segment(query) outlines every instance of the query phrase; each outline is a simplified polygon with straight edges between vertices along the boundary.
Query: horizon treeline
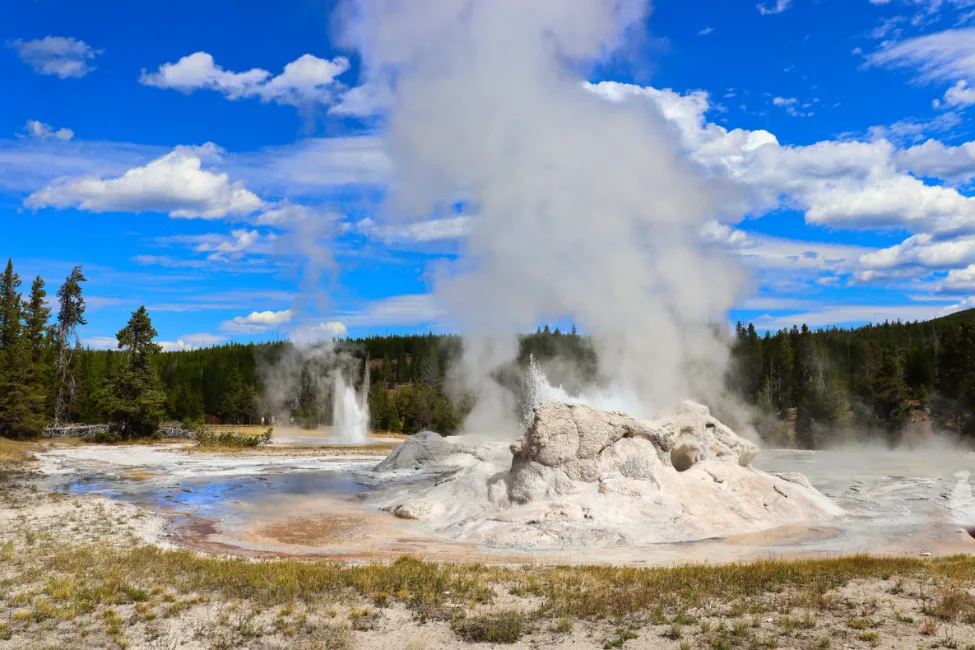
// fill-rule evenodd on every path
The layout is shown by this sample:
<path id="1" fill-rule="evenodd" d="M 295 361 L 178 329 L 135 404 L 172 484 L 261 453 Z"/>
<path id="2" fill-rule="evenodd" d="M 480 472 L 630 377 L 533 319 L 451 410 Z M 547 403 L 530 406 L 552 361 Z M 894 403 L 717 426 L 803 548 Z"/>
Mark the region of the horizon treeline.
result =
<path id="1" fill-rule="evenodd" d="M 962 313 L 926 322 L 887 322 L 848 329 L 834 328 L 811 331 L 805 325 L 760 334 L 752 324 L 737 324 L 732 344 L 732 359 L 726 383 L 730 391 L 756 408 L 754 425 L 766 442 L 781 446 L 817 449 L 867 439 L 880 439 L 894 447 L 916 424 L 930 425 L 929 431 L 951 432 L 963 438 L 975 438 L 975 324 L 970 313 Z"/>
<path id="2" fill-rule="evenodd" d="M 306 427 L 332 424 L 332 402 L 326 371 L 288 342 L 233 343 L 194 350 L 161 352 L 146 309 L 141 306 L 118 333 L 119 350 L 95 350 L 81 347 L 76 330 L 86 323 L 82 267 L 75 267 L 57 291 L 57 314 L 50 312 L 44 279 L 35 277 L 27 293 L 10 260 L 0 278 L 0 435 L 15 438 L 37 438 L 49 424 L 108 424 L 125 437 L 151 435 L 162 421 L 220 424 L 293 424 Z M 975 439 L 975 321 L 965 312 L 928 322 L 873 324 L 856 328 L 810 330 L 804 325 L 761 334 L 752 324 L 739 323 L 730 339 L 731 362 L 724 381 L 729 392 L 754 407 L 751 422 L 769 445 L 816 449 L 864 438 L 880 438 L 893 445 L 917 422 L 929 422 L 936 429 Z M 457 335 L 427 333 L 423 335 L 388 335 L 335 341 L 330 348 L 353 370 L 354 383 L 359 389 L 367 376 L 371 425 L 374 430 L 411 433 L 429 428 L 445 434 L 455 432 L 474 405 L 474 395 L 457 395 L 448 390 L 450 369 L 463 353 L 463 340 Z M 530 355 L 542 362 L 558 358 L 572 373 L 551 377 L 575 391 L 599 381 L 596 353 L 589 337 L 545 327 L 521 337 L 518 359 L 494 372 L 495 380 L 523 396 L 525 372 Z M 273 368 L 285 361 L 295 375 L 288 393 L 270 400 L 262 383 L 262 369 Z"/>
<path id="3" fill-rule="evenodd" d="M 146 308 L 140 307 L 117 335 L 119 350 L 98 350 L 82 347 L 76 329 L 86 324 L 82 285 L 86 280 L 80 266 L 74 268 L 57 293 L 59 310 L 55 316 L 48 307 L 45 281 L 38 276 L 26 297 L 10 259 L 0 280 L 0 435 L 12 438 L 37 438 L 47 426 L 67 424 L 111 424 L 109 439 L 152 436 L 164 420 L 189 424 L 293 424 L 309 428 L 332 423 L 332 399 L 328 376 L 336 367 L 321 364 L 319 355 L 302 353 L 289 342 L 229 344 L 194 350 L 162 352 Z M 352 372 L 357 388 L 367 376 L 371 426 L 375 430 L 412 433 L 429 428 L 445 434 L 455 432 L 475 402 L 472 395 L 451 395 L 447 389 L 448 370 L 463 352 L 460 336 L 431 334 L 380 336 L 334 341 L 331 356 L 363 371 L 368 361 L 370 371 Z M 587 382 L 596 380 L 596 354 L 585 337 L 546 327 L 522 338 L 519 359 L 496 373 L 497 380 L 517 392 L 521 389 L 529 356 L 571 359 Z M 262 369 L 286 367 L 294 374 L 290 393 L 270 400 L 262 384 Z"/>
<path id="4" fill-rule="evenodd" d="M 258 343 L 231 343 L 194 350 L 163 352 L 151 359 L 166 394 L 166 419 L 185 422 L 204 420 L 212 424 L 272 424 L 286 424 L 278 418 L 290 418 L 289 423 L 308 428 L 332 423 L 331 387 L 315 379 L 328 375 L 319 368 L 314 353 L 303 358 L 290 341 Z M 332 355 L 345 359 L 345 364 L 363 368 L 368 359 L 370 424 L 373 430 L 409 433 L 430 429 L 443 433 L 455 433 L 473 405 L 473 396 L 452 395 L 447 387 L 449 368 L 462 354 L 462 339 L 455 334 L 421 334 L 378 336 L 334 341 Z M 547 328 L 523 337 L 518 361 L 497 373 L 499 381 L 519 392 L 530 354 L 542 360 L 557 357 L 574 359 L 589 382 L 595 380 L 596 355 L 584 337 Z M 79 423 L 104 423 L 106 416 L 97 388 L 111 379 L 120 360 L 118 351 L 85 349 L 78 353 L 77 373 L 79 386 L 72 416 Z M 289 366 L 296 375 L 293 392 L 276 403 L 265 394 L 261 369 Z M 359 388 L 365 373 L 360 372 L 354 383 Z"/>

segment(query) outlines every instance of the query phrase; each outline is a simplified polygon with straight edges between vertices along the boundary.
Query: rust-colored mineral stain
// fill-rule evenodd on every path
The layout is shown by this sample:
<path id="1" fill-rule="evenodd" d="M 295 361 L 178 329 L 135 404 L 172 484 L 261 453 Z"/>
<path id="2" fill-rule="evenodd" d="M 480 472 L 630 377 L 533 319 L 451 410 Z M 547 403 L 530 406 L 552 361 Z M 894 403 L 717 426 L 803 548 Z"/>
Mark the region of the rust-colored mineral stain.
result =
<path id="1" fill-rule="evenodd" d="M 731 536 L 721 539 L 720 542 L 746 546 L 763 546 L 785 544 L 796 544 L 810 541 L 831 539 L 837 537 L 840 533 L 835 529 L 830 527 L 805 524 L 788 524 L 762 531 Z"/>
<path id="2" fill-rule="evenodd" d="M 263 525 L 255 531 L 258 536 L 277 543 L 292 545 L 313 546 L 326 542 L 334 541 L 362 528 L 365 522 L 364 517 L 344 515 L 322 515 L 324 516 L 297 518 Z"/>
<path id="3" fill-rule="evenodd" d="M 140 469 L 127 469 L 121 470 L 120 474 L 131 480 L 135 480 L 139 481 L 153 478 L 157 475 Z"/>

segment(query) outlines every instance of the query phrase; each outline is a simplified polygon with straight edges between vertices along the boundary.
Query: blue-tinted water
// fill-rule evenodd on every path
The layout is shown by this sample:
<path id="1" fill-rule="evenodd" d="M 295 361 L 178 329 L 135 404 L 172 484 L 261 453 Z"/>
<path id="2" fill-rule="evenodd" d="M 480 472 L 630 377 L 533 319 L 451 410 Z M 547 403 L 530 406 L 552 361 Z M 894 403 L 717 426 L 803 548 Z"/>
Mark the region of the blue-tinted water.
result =
<path id="1" fill-rule="evenodd" d="M 353 497 L 367 490 L 351 473 L 330 471 L 305 471 L 301 472 L 273 472 L 256 476 L 219 476 L 165 480 L 158 478 L 139 480 L 101 475 L 91 475 L 63 486 L 64 491 L 71 494 L 97 494 L 151 508 L 171 510 L 206 518 L 223 518 L 245 504 L 256 503 L 283 496 L 322 495 Z"/>

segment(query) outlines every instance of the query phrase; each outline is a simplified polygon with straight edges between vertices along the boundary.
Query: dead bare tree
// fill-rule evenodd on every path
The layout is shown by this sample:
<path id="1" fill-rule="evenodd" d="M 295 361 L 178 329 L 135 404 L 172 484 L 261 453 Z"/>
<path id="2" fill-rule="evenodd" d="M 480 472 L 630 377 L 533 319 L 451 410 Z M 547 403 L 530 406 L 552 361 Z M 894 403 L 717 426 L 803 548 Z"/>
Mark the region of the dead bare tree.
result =
<path id="1" fill-rule="evenodd" d="M 57 293 L 60 303 L 60 307 L 53 334 L 55 348 L 56 394 L 54 418 L 54 426 L 60 426 L 74 398 L 76 387 L 75 377 L 71 367 L 74 349 L 81 347 L 77 334 L 77 326 L 87 324 L 84 316 L 85 304 L 80 283 L 87 281 L 80 266 L 75 266 Z"/>

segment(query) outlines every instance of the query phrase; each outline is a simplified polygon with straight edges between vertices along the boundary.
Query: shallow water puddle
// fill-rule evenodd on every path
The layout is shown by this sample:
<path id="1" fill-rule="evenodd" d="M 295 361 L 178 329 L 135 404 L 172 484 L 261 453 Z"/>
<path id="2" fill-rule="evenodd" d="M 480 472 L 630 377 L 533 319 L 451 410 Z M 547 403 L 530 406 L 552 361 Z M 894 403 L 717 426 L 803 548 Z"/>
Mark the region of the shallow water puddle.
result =
<path id="1" fill-rule="evenodd" d="M 247 511 L 270 501 L 280 504 L 281 498 L 311 495 L 326 495 L 335 497 L 352 498 L 366 490 L 350 472 L 317 470 L 297 472 L 279 468 L 286 471 L 272 471 L 262 475 L 230 476 L 219 475 L 168 480 L 143 470 L 138 477 L 131 477 L 125 472 L 117 474 L 89 474 L 62 487 L 68 494 L 97 494 L 151 508 L 171 511 L 196 517 L 217 520 L 241 520 Z"/>

